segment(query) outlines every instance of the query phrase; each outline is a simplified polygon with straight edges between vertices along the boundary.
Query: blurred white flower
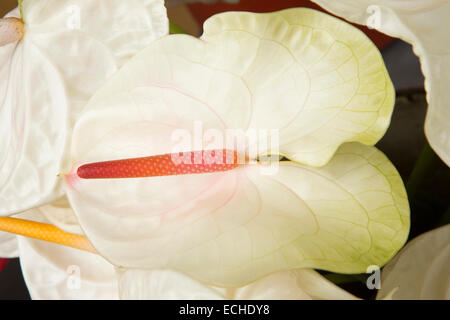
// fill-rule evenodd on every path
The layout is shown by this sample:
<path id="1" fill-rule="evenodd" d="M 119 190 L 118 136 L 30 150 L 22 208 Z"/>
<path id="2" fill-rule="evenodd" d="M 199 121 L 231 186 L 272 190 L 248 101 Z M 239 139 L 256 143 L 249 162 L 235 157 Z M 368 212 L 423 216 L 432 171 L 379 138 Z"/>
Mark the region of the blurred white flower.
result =
<path id="1" fill-rule="evenodd" d="M 62 180 L 56 176 L 71 169 L 67 152 L 70 147 L 70 139 L 74 122 L 93 93 L 127 61 L 136 53 L 156 39 L 168 33 L 168 22 L 163 0 L 22 0 L 22 12 L 24 24 L 24 37 L 19 41 L 11 42 L 5 33 L 0 40 L 7 44 L 0 47 L 0 216 L 6 216 L 56 200 L 64 194 Z M 15 28 L 4 29 L 11 25 L 4 19 L 1 25 L 2 31 L 12 34 L 12 39 L 17 38 Z M 19 8 L 6 16 L 19 17 Z"/>
<path id="2" fill-rule="evenodd" d="M 393 300 L 427 299 L 450 300 L 450 224 L 434 230 L 421 235 L 409 242 L 383 270 L 381 280 L 381 289 L 378 294 L 378 297 L 384 297 L 391 291 L 397 289 L 392 296 Z"/>

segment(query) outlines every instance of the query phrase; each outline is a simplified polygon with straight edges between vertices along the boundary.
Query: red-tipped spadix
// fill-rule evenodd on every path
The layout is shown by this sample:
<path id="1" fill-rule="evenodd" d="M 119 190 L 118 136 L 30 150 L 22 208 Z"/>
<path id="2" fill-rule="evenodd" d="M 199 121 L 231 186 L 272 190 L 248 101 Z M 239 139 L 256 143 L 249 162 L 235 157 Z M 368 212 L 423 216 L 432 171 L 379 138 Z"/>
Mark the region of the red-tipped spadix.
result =
<path id="1" fill-rule="evenodd" d="M 208 150 L 180 153 L 176 153 L 137 158 L 91 163 L 80 166 L 77 171 L 77 175 L 83 179 L 106 179 L 129 178 L 137 178 L 163 176 L 193 174 L 220 172 L 232 170 L 238 167 L 240 162 L 237 152 L 229 150 Z"/>

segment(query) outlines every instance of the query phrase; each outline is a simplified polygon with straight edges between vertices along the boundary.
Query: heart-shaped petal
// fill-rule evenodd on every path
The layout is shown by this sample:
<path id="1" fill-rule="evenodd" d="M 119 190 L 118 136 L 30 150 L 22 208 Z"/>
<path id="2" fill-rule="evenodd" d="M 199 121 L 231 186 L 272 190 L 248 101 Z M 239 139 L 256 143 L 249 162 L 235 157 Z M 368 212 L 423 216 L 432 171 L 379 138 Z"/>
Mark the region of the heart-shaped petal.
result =
<path id="1" fill-rule="evenodd" d="M 135 57 L 105 86 L 96 95 L 87 108 L 75 134 L 74 159 L 85 161 L 86 153 L 97 141 L 82 137 L 91 130 L 101 132 L 110 131 L 107 122 L 114 121 L 118 126 L 138 117 L 142 123 L 150 119 L 161 126 L 172 127 L 160 140 L 167 141 L 175 126 L 189 130 L 182 122 L 202 121 L 205 129 L 212 127 L 218 130 L 234 129 L 279 130 L 279 152 L 298 162 L 314 166 L 326 165 L 340 144 L 349 141 L 357 141 L 370 145 L 375 143 L 382 137 L 389 123 L 394 102 L 394 91 L 379 51 L 362 32 L 350 25 L 318 11 L 302 8 L 267 14 L 227 13 L 216 15 L 206 22 L 201 40 L 182 35 L 171 36 L 157 41 Z M 150 154 L 162 154 L 172 147 L 163 143 L 146 150 Z M 262 155 L 269 150 L 260 143 L 258 152 Z M 106 119 L 101 124 L 99 118 Z"/>

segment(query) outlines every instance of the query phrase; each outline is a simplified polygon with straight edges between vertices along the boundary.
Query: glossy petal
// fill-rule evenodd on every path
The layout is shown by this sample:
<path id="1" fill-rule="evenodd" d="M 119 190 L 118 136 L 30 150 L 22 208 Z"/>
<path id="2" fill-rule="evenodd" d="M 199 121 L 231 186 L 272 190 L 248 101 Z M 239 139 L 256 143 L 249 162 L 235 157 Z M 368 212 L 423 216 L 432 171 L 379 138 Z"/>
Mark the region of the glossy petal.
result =
<path id="1" fill-rule="evenodd" d="M 204 129 L 213 128 L 222 131 L 229 129 L 279 130 L 281 153 L 298 162 L 314 166 L 325 165 L 342 142 L 357 141 L 367 144 L 375 144 L 384 133 L 389 123 L 394 101 L 393 88 L 379 52 L 363 33 L 350 25 L 325 14 L 309 9 L 292 9 L 271 14 L 227 13 L 214 16 L 205 23 L 202 40 L 182 35 L 169 36 L 156 42 L 139 54 L 99 91 L 89 105 L 75 134 L 74 159 L 87 161 L 85 153 L 98 141 L 86 138 L 87 132 L 109 133 L 111 120 L 118 126 L 129 126 L 131 121 L 139 121 L 141 126 L 146 126 L 150 121 L 157 122 L 160 144 L 145 150 L 149 154 L 161 154 L 173 148 L 168 142 L 175 127 L 192 130 L 192 121 L 202 121 Z M 258 143 L 258 150 L 261 155 L 271 149 Z"/>
<path id="2" fill-rule="evenodd" d="M 56 69 L 38 49 L 25 40 L 26 36 L 23 41 L 0 47 L 0 58 L 2 62 L 0 69 L 1 84 L 0 89 L 0 148 L 1 152 L 0 157 L 0 215 L 7 215 L 48 200 L 56 193 L 61 192 L 55 189 L 56 179 L 54 172 L 58 171 L 61 160 L 56 157 L 54 151 L 63 149 L 65 145 L 65 137 L 67 129 L 67 102 L 63 80 Z M 54 94 L 50 94 L 48 87 L 54 89 Z M 17 9 L 14 14 L 19 14 Z"/>
<path id="3" fill-rule="evenodd" d="M 208 284 L 227 287 L 239 287 L 277 271 L 301 268 L 317 268 L 346 273 L 362 273 L 371 265 L 383 265 L 399 250 L 405 241 L 409 230 L 409 208 L 401 178 L 386 157 L 375 148 L 353 143 L 341 147 L 335 157 L 323 168 L 315 169 L 290 162 L 282 162 L 277 173 L 273 175 L 263 175 L 260 166 L 252 165 L 224 173 L 131 179 L 99 180 L 69 179 L 68 196 L 83 229 L 97 250 L 115 265 L 131 268 L 177 270 Z M 116 141 L 126 140 L 136 150 L 145 150 L 146 140 L 125 130 L 122 136 L 118 135 Z M 103 156 L 103 144 L 96 150 L 98 157 Z M 125 155 L 129 150 L 117 149 Z M 140 127 L 135 127 L 135 133 L 139 133 Z"/>
<path id="4" fill-rule="evenodd" d="M 120 299 L 127 300 L 219 300 L 224 299 L 226 293 L 226 289 L 213 288 L 177 272 L 169 270 L 150 270 L 128 269 L 119 271 L 119 285 Z"/>
<path id="5" fill-rule="evenodd" d="M 425 85 L 429 107 L 425 127 L 425 131 L 431 146 L 439 154 L 443 161 L 450 165 L 450 91 L 447 86 L 450 81 L 450 35 L 448 31 L 450 27 L 450 2 L 446 0 L 429 0 L 425 1 L 417 0 L 392 1 L 388 0 L 312 0 L 329 11 L 353 22 L 371 26 L 391 36 L 400 38 L 412 44 L 415 52 L 421 58 L 422 70 L 426 78 Z"/>
<path id="6" fill-rule="evenodd" d="M 0 216 L 9 215 L 56 200 L 63 195 L 63 183 L 56 175 L 70 169 L 68 150 L 73 123 L 93 93 L 132 56 L 154 40 L 168 33 L 168 26 L 165 8 L 162 0 L 97 0 L 93 1 L 71 0 L 23 0 L 22 5 L 22 15 L 25 22 L 25 35 L 21 42 L 0 47 Z M 12 14 L 18 16 L 17 8 Z"/>
<path id="7" fill-rule="evenodd" d="M 57 227 L 62 230 L 67 232 L 80 235 L 85 235 L 81 228 L 74 213 L 69 204 L 67 197 L 64 197 L 52 203 L 32 210 L 30 211 L 38 212 L 46 218 L 49 222 Z"/>
<path id="8" fill-rule="evenodd" d="M 322 300 L 326 299 L 339 300 L 353 300 L 357 298 L 338 287 L 313 270 L 305 269 L 301 270 L 287 271 L 276 273 L 243 287 L 235 289 L 231 289 L 231 293 L 234 299 L 239 300 L 292 300 L 307 299 Z"/>
<path id="9" fill-rule="evenodd" d="M 50 243 L 23 237 L 18 237 L 19 241 L 20 259 L 23 275 L 32 299 L 37 300 L 71 300 L 114 299 L 118 299 L 118 284 L 115 270 L 113 266 L 104 259 L 98 255 Z M 28 219 L 48 223 L 44 217 L 38 212 L 29 211 L 26 215 Z"/>
<path id="10" fill-rule="evenodd" d="M 243 287 L 226 289 L 224 288 L 210 287 L 204 284 L 175 271 L 165 270 L 137 270 L 129 269 L 120 272 L 119 282 L 121 299 L 160 300 L 168 299 L 179 300 L 220 300 L 224 299 L 231 300 L 298 300 L 323 299 L 357 299 L 355 297 L 328 281 L 313 270 L 306 270 L 288 271 L 276 273 Z"/>
<path id="11" fill-rule="evenodd" d="M 0 258 L 15 258 L 19 256 L 17 237 L 16 235 L 11 234 L 3 232 L 0 231 Z"/>
<path id="12" fill-rule="evenodd" d="M 425 299 L 450 300 L 450 279 L 449 275 L 450 265 L 450 225 L 448 225 L 424 234 L 410 241 L 383 270 L 381 280 L 381 289 L 377 296 L 382 298 L 388 294 L 393 289 L 398 288 L 392 298 L 396 300 Z"/>

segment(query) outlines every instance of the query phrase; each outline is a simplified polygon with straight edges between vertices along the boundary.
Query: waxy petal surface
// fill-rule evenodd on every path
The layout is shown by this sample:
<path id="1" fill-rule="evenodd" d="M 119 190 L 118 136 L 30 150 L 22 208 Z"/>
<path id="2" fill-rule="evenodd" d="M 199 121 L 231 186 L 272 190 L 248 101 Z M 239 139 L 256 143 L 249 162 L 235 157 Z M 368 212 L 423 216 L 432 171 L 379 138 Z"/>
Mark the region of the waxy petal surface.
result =
<path id="1" fill-rule="evenodd" d="M 69 150 L 72 128 L 81 111 L 96 90 L 131 57 L 154 40 L 168 33 L 168 24 L 164 2 L 160 0 L 95 0 L 91 1 L 75 0 L 23 0 L 21 6 L 22 17 L 25 22 L 25 35 L 21 41 L 0 47 L 0 173 L 0 216 L 5 216 L 57 200 L 64 194 L 62 180 L 56 176 L 70 169 Z M 17 8 L 11 15 L 20 16 Z"/>
<path id="2" fill-rule="evenodd" d="M 128 269 L 119 272 L 119 287 L 121 299 L 158 300 L 238 300 L 299 300 L 322 299 L 349 300 L 356 298 L 330 282 L 313 270 L 300 270 L 280 272 L 271 275 L 243 287 L 226 289 L 208 286 L 184 275 L 170 270 L 139 270 Z"/>
<path id="3" fill-rule="evenodd" d="M 34 212 L 38 212 L 46 218 L 50 223 L 54 225 L 58 228 L 66 232 L 75 234 L 80 235 L 85 235 L 81 228 L 74 213 L 69 204 L 67 197 L 64 196 L 56 201 L 46 205 L 41 206 L 37 208 L 30 210 Z"/>
<path id="4" fill-rule="evenodd" d="M 312 0 L 331 12 L 337 15 L 356 23 L 367 25 L 391 36 L 399 38 L 412 44 L 415 52 L 421 60 L 422 70 L 425 76 L 425 85 L 429 106 L 425 126 L 425 132 L 432 147 L 447 165 L 450 165 L 450 92 L 449 88 L 450 78 L 450 27 L 450 2 L 446 0 L 429 0 L 425 1 L 417 0 L 344 0 L 340 1 L 330 0 Z"/>
<path id="5" fill-rule="evenodd" d="M 377 142 L 383 135 L 389 123 L 394 101 L 394 91 L 379 51 L 362 32 L 348 24 L 320 12 L 302 8 L 267 14 L 237 13 L 225 13 L 214 16 L 205 23 L 204 34 L 200 40 L 184 35 L 174 35 L 157 41 L 135 57 L 105 86 L 98 92 L 87 108 L 76 134 L 77 145 L 73 155 L 76 160 L 84 159 L 80 153 L 90 149 L 87 144 L 94 144 L 98 141 L 87 141 L 85 146 L 80 147 L 81 131 L 87 129 L 86 122 L 97 123 L 96 131 L 109 130 L 106 120 L 124 124 L 140 112 L 142 122 L 149 120 L 184 128 L 179 122 L 197 120 L 202 122 L 206 130 L 208 126 L 223 131 L 227 129 L 279 130 L 280 142 L 280 153 L 295 161 L 312 166 L 325 165 L 343 142 L 356 141 L 371 145 Z M 167 145 L 149 150 L 150 155 L 167 153 Z M 258 142 L 258 151 L 261 155 L 273 149 Z M 112 112 L 121 114 L 122 120 L 114 116 Z M 95 120 L 105 117 L 104 123 Z M 130 108 L 134 115 L 126 114 Z"/>
<path id="6" fill-rule="evenodd" d="M 169 36 L 156 41 L 124 66 L 90 101 L 74 130 L 72 149 L 73 169 L 66 177 L 68 197 L 83 230 L 99 252 L 115 265 L 128 268 L 176 270 L 208 284 L 227 287 L 239 287 L 278 271 L 300 268 L 321 268 L 339 272 L 365 272 L 369 265 L 386 263 L 404 243 L 409 227 L 409 209 L 401 178 L 386 158 L 376 149 L 356 143 L 343 146 L 338 155 L 329 162 L 339 145 L 354 140 L 373 145 L 382 135 L 389 121 L 393 103 L 393 89 L 379 53 L 372 43 L 359 31 L 339 20 L 309 9 L 293 9 L 271 14 L 229 13 L 215 16 L 206 22 L 204 36 L 200 40 L 184 35 Z M 292 162 L 284 162 L 273 175 L 263 174 L 262 166 L 251 164 L 231 171 L 206 174 L 127 179 L 82 179 L 76 175 L 77 168 L 87 163 L 161 155 L 175 152 L 220 149 L 225 147 L 218 137 L 229 129 L 250 129 L 279 129 L 281 153 L 296 161 L 315 166 L 329 164 L 318 170 Z M 191 143 L 182 144 L 183 134 L 188 135 Z M 249 150 L 254 142 L 246 140 L 246 146 Z M 271 150 L 266 147 L 260 154 Z"/>
<path id="7" fill-rule="evenodd" d="M 395 288 L 398 288 L 393 295 L 391 299 L 398 300 L 422 300 L 426 299 L 437 300 L 450 300 L 450 225 L 447 225 L 421 235 L 409 242 L 383 270 L 381 278 L 381 289 L 377 296 L 382 298 Z"/>
<path id="8" fill-rule="evenodd" d="M 103 180 L 89 180 L 72 177 L 68 178 L 68 197 L 85 233 L 99 252 L 115 265 L 130 268 L 153 269 L 169 269 L 179 271 L 207 284 L 228 287 L 239 287 L 278 271 L 300 268 L 316 268 L 345 273 L 363 273 L 371 265 L 384 265 L 401 247 L 405 241 L 409 230 L 409 210 L 405 192 L 400 176 L 384 155 L 375 148 L 353 143 L 342 146 L 334 157 L 325 167 L 316 169 L 291 162 L 281 162 L 277 173 L 263 176 L 260 165 L 252 165 L 224 173 L 131 179 Z M 138 150 L 142 148 L 138 140 L 127 141 Z M 97 150 L 102 154 L 104 144 Z"/>

